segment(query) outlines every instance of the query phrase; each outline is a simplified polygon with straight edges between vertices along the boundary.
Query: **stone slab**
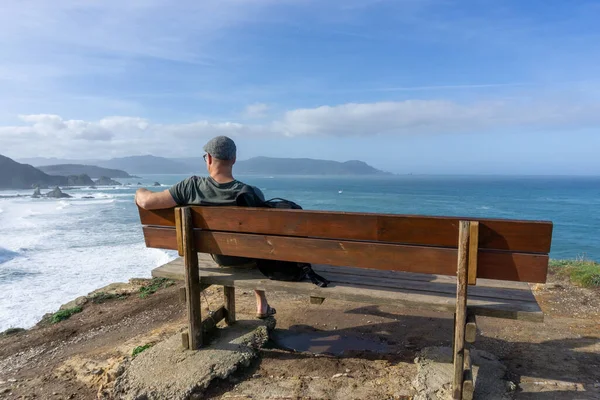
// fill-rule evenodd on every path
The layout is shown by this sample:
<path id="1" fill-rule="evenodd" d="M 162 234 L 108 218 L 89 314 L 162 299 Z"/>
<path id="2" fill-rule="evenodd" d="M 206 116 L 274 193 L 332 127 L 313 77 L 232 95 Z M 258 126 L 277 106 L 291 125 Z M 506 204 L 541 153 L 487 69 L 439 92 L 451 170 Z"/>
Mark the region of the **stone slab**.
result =
<path id="1" fill-rule="evenodd" d="M 128 399 L 185 399 L 200 395 L 216 377 L 224 379 L 238 368 L 248 366 L 259 350 L 269 340 L 269 331 L 274 328 L 275 320 L 271 318 L 264 320 L 239 320 L 232 326 L 219 328 L 208 345 L 197 351 L 183 350 L 181 343 L 181 333 L 177 334 L 143 352 L 123 364 L 121 374 L 115 383 L 114 394 L 115 398 Z"/>

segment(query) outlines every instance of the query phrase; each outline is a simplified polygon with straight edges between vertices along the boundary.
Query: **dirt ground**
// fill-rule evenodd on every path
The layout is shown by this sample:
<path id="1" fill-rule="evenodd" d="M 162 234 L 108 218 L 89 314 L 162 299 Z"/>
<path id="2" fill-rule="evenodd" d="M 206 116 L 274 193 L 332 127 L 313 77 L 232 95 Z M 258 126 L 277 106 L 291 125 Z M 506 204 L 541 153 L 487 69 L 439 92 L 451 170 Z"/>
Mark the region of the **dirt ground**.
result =
<path id="1" fill-rule="evenodd" d="M 228 379 L 214 382 L 201 398 L 210 399 L 409 399 L 415 393 L 411 383 L 417 370 L 413 360 L 420 349 L 429 346 L 449 346 L 452 338 L 452 315 L 410 310 L 391 305 L 383 307 L 327 300 L 321 305 L 311 305 L 307 298 L 280 293 L 269 293 L 270 303 L 277 308 L 277 333 L 292 332 L 306 334 L 316 349 L 336 354 L 315 354 L 290 351 L 275 347 L 263 349 L 259 358 L 248 368 L 238 371 Z M 185 323 L 185 310 L 178 298 L 179 284 L 163 289 L 142 299 L 137 294 L 141 280 L 124 286 L 131 294 L 120 299 L 111 299 L 99 304 L 89 302 L 83 306 L 83 311 L 57 324 L 41 323 L 30 330 L 0 337 L 0 399 L 82 399 L 109 398 L 112 384 L 122 363 L 137 346 L 155 343 L 181 330 Z M 478 317 L 479 334 L 474 347 L 495 354 L 508 368 L 507 379 L 517 384 L 514 399 L 599 399 L 600 392 L 600 290 L 577 288 L 561 277 L 550 273 L 548 285 L 535 285 L 534 291 L 546 315 L 544 324 Z M 237 291 L 238 318 L 253 312 L 254 298 L 252 292 Z M 207 304 L 215 310 L 222 299 L 221 288 L 210 288 L 202 300 L 206 316 Z M 370 351 L 340 351 L 339 343 L 369 345 Z M 343 339 L 328 343 L 328 337 L 339 337 Z"/>

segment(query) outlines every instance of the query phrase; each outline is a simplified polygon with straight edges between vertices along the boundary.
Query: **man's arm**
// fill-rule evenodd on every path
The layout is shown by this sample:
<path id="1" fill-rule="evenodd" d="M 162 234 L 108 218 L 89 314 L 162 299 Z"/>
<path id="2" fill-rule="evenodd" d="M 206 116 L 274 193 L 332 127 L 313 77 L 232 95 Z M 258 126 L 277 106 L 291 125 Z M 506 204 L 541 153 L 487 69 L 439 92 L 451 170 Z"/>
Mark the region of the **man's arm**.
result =
<path id="1" fill-rule="evenodd" d="M 145 188 L 141 188 L 136 191 L 135 200 L 136 204 L 142 208 L 148 210 L 171 208 L 177 206 L 176 202 L 173 198 L 168 189 L 164 191 L 160 192 L 153 192 Z"/>

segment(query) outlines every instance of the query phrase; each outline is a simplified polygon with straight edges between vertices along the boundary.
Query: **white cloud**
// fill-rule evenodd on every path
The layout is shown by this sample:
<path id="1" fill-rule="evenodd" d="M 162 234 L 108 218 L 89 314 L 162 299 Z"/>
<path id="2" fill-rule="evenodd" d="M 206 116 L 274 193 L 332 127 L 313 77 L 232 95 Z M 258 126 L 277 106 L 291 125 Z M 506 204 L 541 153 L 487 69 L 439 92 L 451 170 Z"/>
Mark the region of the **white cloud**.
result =
<path id="1" fill-rule="evenodd" d="M 521 100 L 513 99 L 509 101 L 494 101 L 463 104 L 449 101 L 427 100 L 410 100 L 398 102 L 352 103 L 335 106 L 323 106 L 315 108 L 293 110 L 286 112 L 281 120 L 274 123 L 274 129 L 288 136 L 317 135 L 356 136 L 387 133 L 398 134 L 414 134 L 460 132 L 484 132 L 488 130 L 500 130 L 517 127 L 550 129 L 567 127 L 589 126 L 600 121 L 600 102 L 581 102 L 571 103 L 567 101 L 551 102 L 536 100 Z"/>
<path id="2" fill-rule="evenodd" d="M 367 136 L 377 134 L 402 135 L 421 135 L 435 133 L 469 132 L 483 134 L 493 131 L 522 130 L 547 130 L 597 127 L 600 122 L 600 102 L 566 98 L 556 101 L 520 98 L 516 99 L 465 104 L 448 101 L 411 100 L 399 102 L 355 103 L 291 110 L 286 112 L 278 119 L 261 124 L 249 124 L 232 121 L 213 121 L 205 120 L 179 124 L 163 124 L 137 117 L 112 116 L 95 121 L 67 119 L 51 114 L 21 115 L 24 125 L 0 126 L 0 153 L 14 157 L 51 156 L 77 158 L 106 158 L 126 155 L 145 154 L 190 156 L 211 137 L 217 135 L 226 135 L 234 138 L 254 137 L 258 139 L 262 137 L 305 136 Z"/>
<path id="3" fill-rule="evenodd" d="M 243 115 L 248 118 L 262 118 L 266 117 L 269 107 L 267 104 L 261 103 L 255 103 L 247 106 L 244 111 Z"/>

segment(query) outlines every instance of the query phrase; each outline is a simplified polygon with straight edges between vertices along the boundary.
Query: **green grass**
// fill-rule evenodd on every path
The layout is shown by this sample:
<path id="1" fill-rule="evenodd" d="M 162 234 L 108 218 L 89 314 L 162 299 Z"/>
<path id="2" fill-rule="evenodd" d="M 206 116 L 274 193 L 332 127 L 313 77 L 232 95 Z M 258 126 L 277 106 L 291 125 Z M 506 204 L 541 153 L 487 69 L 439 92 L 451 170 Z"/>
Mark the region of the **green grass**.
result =
<path id="1" fill-rule="evenodd" d="M 123 299 L 127 297 L 129 295 L 125 294 L 117 294 L 113 293 L 111 294 L 103 292 L 99 292 L 88 298 L 95 304 L 99 304 L 103 303 L 108 300 L 117 299 Z"/>
<path id="2" fill-rule="evenodd" d="M 562 275 L 569 277 L 571 282 L 579 286 L 591 288 L 592 287 L 600 287 L 600 263 L 595 262 L 590 260 L 586 260 L 582 258 L 578 258 L 574 260 L 551 260 L 549 264 L 552 269 Z"/>
<path id="3" fill-rule="evenodd" d="M 173 285 L 175 281 L 165 278 L 153 278 L 149 284 L 144 286 L 140 287 L 139 292 L 140 292 L 139 297 L 141 298 L 145 298 L 150 295 L 154 293 L 158 290 L 162 288 L 166 288 Z"/>
<path id="4" fill-rule="evenodd" d="M 61 310 L 53 314 L 50 320 L 51 323 L 54 324 L 67 319 L 69 318 L 74 314 L 78 313 L 82 311 L 82 307 L 72 307 L 74 308 L 64 309 L 66 310 Z"/>
<path id="5" fill-rule="evenodd" d="M 152 344 L 145 344 L 147 345 L 139 346 L 135 347 L 132 352 L 132 356 L 135 357 L 142 352 L 146 350 L 151 347 L 152 347 Z"/>

